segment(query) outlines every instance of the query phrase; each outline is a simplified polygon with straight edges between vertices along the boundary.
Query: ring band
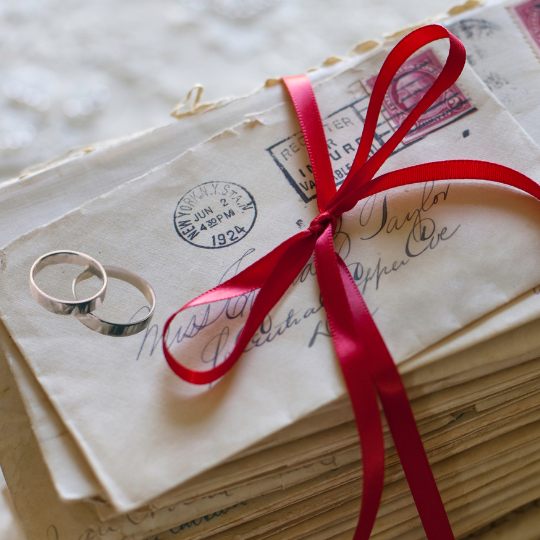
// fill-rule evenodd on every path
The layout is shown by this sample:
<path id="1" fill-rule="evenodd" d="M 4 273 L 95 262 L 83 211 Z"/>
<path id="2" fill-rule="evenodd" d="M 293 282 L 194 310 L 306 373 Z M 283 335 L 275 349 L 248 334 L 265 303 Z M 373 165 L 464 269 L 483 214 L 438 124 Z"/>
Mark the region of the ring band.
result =
<path id="1" fill-rule="evenodd" d="M 109 277 L 121 280 L 128 283 L 140 291 L 149 303 L 149 311 L 144 317 L 127 323 L 114 323 L 105 320 L 92 313 L 78 314 L 76 316 L 79 321 L 90 329 L 105 335 L 109 335 L 118 337 L 134 335 L 147 327 L 153 315 L 156 301 L 154 290 L 148 282 L 136 274 L 122 268 L 111 266 L 104 266 L 105 271 Z M 75 298 L 77 297 L 76 290 L 78 284 L 82 281 L 91 277 L 92 273 L 87 270 L 77 276 L 72 283 L 72 288 Z"/>
<path id="2" fill-rule="evenodd" d="M 68 250 L 60 250 L 47 253 L 39 257 L 31 267 L 29 279 L 30 291 L 33 298 L 44 308 L 54 313 L 63 315 L 74 314 L 83 314 L 91 312 L 101 304 L 105 296 L 107 285 L 107 275 L 103 266 L 96 260 L 85 253 Z M 98 277 L 102 282 L 101 288 L 93 295 L 89 297 L 81 299 L 69 300 L 57 298 L 46 293 L 36 284 L 35 278 L 39 272 L 49 265 L 61 264 L 62 263 L 74 264 L 88 267 L 83 273 L 88 272 L 90 275 Z"/>

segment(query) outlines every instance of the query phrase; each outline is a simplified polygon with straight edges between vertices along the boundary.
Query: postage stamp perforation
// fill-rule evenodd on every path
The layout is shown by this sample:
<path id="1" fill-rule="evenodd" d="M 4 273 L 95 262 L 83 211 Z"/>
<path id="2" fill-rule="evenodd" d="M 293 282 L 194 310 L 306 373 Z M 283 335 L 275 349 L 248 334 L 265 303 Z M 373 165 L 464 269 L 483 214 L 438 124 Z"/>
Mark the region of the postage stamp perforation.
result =
<path id="1" fill-rule="evenodd" d="M 506 7 L 512 19 L 525 36 L 527 43 L 536 57 L 540 60 L 540 1 L 536 0 L 525 0 L 511 4 Z"/>

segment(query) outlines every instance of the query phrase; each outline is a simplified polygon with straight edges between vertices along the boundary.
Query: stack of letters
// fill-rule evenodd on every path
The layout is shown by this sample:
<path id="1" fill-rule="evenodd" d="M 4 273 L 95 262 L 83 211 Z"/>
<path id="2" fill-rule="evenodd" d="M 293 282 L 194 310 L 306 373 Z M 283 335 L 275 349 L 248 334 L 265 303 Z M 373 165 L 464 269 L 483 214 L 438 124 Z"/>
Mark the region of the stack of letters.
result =
<path id="1" fill-rule="evenodd" d="M 164 361 L 160 339 L 165 319 L 189 299 L 244 268 L 287 237 L 306 227 L 316 212 L 315 193 L 309 163 L 292 109 L 280 84 L 268 84 L 260 92 L 165 126 L 68 158 L 0 188 L 0 307 L 1 321 L 0 462 L 29 540 L 212 539 L 352 539 L 360 503 L 361 459 L 351 408 L 334 355 L 313 269 L 310 263 L 255 335 L 235 371 L 211 387 L 193 387 L 175 376 Z M 470 181 L 458 185 L 442 182 L 394 191 L 362 201 L 337 227 L 336 245 L 353 275 L 402 374 L 432 468 L 456 535 L 462 538 L 540 496 L 540 214 L 537 201 L 516 190 Z M 443 21 L 467 45 L 469 64 L 456 84 L 424 115 L 385 165 L 385 171 L 434 159 L 473 158 L 505 163 L 540 181 L 540 11 L 533 0 L 478 7 Z M 58 248 L 87 252 L 105 264 L 125 267 L 143 276 L 155 289 L 158 304 L 150 326 L 135 336 L 117 338 L 94 333 L 72 317 L 52 315 L 35 302 L 28 291 L 28 273 L 35 258 Z M 356 54 L 312 73 L 337 184 L 345 177 L 357 146 L 374 78 L 395 37 L 358 46 Z M 252 299 L 248 296 L 181 317 L 167 337 L 177 355 L 190 356 L 189 339 L 201 332 L 205 347 L 190 359 L 207 367 L 221 358 Z M 386 97 L 374 146 L 383 144 L 437 74 L 446 56 L 447 43 L 424 49 L 404 64 Z M 424 534 L 388 432 L 385 487 L 373 539 L 422 539 Z M 106 302 L 111 317 L 127 317 L 141 306 L 113 282 Z M 226 314 L 227 325 L 214 323 Z"/>

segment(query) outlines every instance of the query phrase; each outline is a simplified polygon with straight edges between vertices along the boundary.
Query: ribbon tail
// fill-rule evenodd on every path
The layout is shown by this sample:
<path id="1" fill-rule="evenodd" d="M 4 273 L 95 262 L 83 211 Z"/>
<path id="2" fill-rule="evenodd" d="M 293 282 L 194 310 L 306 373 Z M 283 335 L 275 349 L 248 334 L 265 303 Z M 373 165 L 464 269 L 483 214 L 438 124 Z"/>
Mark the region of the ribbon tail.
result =
<path id="1" fill-rule="evenodd" d="M 366 344 L 369 354 L 369 368 L 377 389 L 398 454 L 428 540 L 453 540 L 454 536 L 419 433 L 406 391 L 397 368 L 355 282 L 342 259 L 338 257 L 338 262 L 341 280 L 344 284 L 347 296 L 354 311 L 353 315 L 360 338 Z"/>
<path id="2" fill-rule="evenodd" d="M 331 226 L 318 238 L 315 250 L 315 264 L 322 297 L 335 349 L 348 391 L 355 416 L 361 446 L 363 470 L 361 509 L 354 540 L 368 540 L 371 533 L 380 503 L 384 482 L 384 443 L 381 420 L 375 388 L 366 365 L 366 350 L 364 340 L 357 338 L 353 315 L 350 310 L 346 292 L 341 279 L 333 243 Z"/>

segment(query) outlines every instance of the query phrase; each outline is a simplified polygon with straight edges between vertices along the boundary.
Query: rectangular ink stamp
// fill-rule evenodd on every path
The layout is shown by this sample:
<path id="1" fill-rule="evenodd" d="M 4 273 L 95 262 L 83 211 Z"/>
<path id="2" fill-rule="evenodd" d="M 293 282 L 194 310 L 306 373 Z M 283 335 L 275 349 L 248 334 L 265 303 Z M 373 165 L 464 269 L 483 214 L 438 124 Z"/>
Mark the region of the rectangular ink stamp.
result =
<path id="1" fill-rule="evenodd" d="M 411 109 L 416 105 L 442 69 L 441 63 L 431 50 L 427 50 L 407 61 L 397 73 L 387 93 L 373 142 L 372 153 L 379 149 L 394 132 Z M 353 84 L 358 98 L 333 112 L 324 119 L 324 127 L 336 185 L 340 185 L 344 180 L 351 167 L 359 142 L 375 77 Z M 315 184 L 302 133 L 298 132 L 277 142 L 266 149 L 289 183 L 300 196 L 303 201 L 308 202 L 316 197 Z M 419 120 L 395 151 L 395 153 L 421 139 L 430 133 L 476 110 L 469 100 L 457 86 L 453 85 Z M 298 166 L 298 155 L 302 155 L 302 163 Z"/>
<path id="2" fill-rule="evenodd" d="M 367 106 L 368 96 L 365 92 L 360 98 L 337 110 L 324 119 L 324 127 L 335 180 L 337 185 L 341 184 L 348 173 L 358 146 L 363 125 L 362 110 Z M 267 150 L 290 184 L 305 202 L 315 198 L 315 184 L 302 133 L 298 132 L 268 147 Z M 299 153 L 305 158 L 299 168 L 296 157 Z"/>

